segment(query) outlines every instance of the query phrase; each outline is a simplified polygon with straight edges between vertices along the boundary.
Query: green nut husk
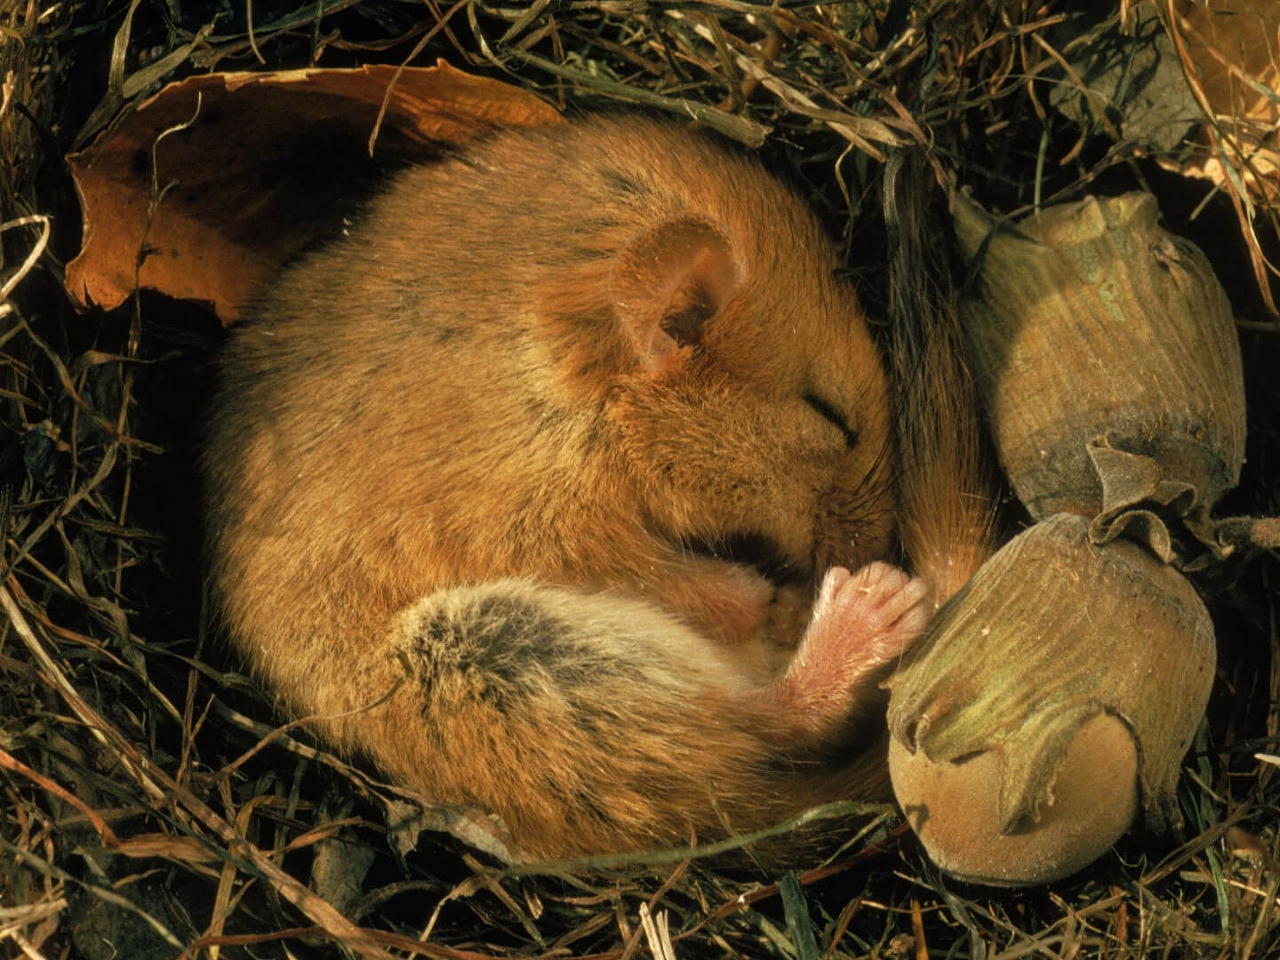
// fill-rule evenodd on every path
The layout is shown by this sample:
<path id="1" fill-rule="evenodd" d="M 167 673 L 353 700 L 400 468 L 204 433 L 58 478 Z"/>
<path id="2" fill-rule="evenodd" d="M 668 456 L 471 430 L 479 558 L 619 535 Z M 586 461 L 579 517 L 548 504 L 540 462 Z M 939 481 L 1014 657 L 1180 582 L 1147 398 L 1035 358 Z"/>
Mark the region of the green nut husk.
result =
<path id="1" fill-rule="evenodd" d="M 1244 454 L 1245 410 L 1239 346 L 1227 298 L 1203 254 L 1194 245 L 1160 228 L 1153 196 L 1135 192 L 1112 199 L 1091 198 L 1050 208 L 1013 226 L 999 225 L 969 198 L 957 193 L 952 206 L 960 250 L 977 268 L 976 280 L 960 303 L 978 385 L 1003 466 L 1019 498 L 1037 520 L 1063 511 L 1094 518 L 1095 543 L 1113 538 L 1127 528 L 1167 561 L 1174 555 L 1160 517 L 1178 517 L 1205 543 L 1213 542 L 1208 510 L 1237 483 Z"/>
<path id="2" fill-rule="evenodd" d="M 1137 747 L 1141 801 L 1147 824 L 1157 830 L 1179 822 L 1174 793 L 1181 762 L 1207 705 L 1215 668 L 1213 627 L 1201 600 L 1183 576 L 1137 545 L 1122 539 L 1099 547 L 1089 540 L 1087 518 L 1060 513 L 1040 522 L 1005 545 L 945 607 L 890 681 L 889 725 L 892 736 L 912 754 L 919 750 L 934 763 L 958 762 L 992 750 L 1000 760 L 1001 782 L 996 807 L 1000 833 L 1032 829 L 1045 805 L 1052 802 L 1054 779 L 1071 740 L 1087 721 L 1104 713 L 1119 719 L 1133 735 Z"/>

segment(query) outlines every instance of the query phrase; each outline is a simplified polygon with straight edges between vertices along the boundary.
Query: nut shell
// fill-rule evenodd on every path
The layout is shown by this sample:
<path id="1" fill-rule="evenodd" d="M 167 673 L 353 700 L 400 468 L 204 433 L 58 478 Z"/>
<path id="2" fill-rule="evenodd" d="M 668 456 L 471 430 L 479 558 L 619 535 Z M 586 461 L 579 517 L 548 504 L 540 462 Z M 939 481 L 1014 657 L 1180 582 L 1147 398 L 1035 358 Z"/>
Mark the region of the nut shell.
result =
<path id="1" fill-rule="evenodd" d="M 920 751 L 911 754 L 896 738 L 889 743 L 889 766 L 894 789 L 908 821 L 937 865 L 960 879 L 994 885 L 1046 883 L 1075 873 L 1106 852 L 1130 827 L 1138 810 L 1138 754 L 1131 731 L 1117 718 L 1104 712 L 1087 720 L 1070 740 L 1038 822 L 1019 830 L 1002 833 L 997 805 L 1003 770 L 998 752 L 988 750 L 957 762 L 937 763 Z"/>
<path id="2" fill-rule="evenodd" d="M 1063 795 L 1063 759 L 1084 725 L 1102 714 L 1116 719 L 1135 741 L 1137 764 L 1116 754 L 1115 764 L 1128 764 L 1147 823 L 1156 830 L 1179 821 L 1174 795 L 1181 760 L 1204 713 L 1216 665 L 1212 626 L 1202 602 L 1183 576 L 1142 547 L 1123 539 L 1100 546 L 1091 542 L 1087 518 L 1057 513 L 1008 542 L 942 610 L 890 680 L 889 725 L 899 760 L 891 766 L 896 790 L 906 764 L 901 754 L 914 754 L 944 769 L 930 773 L 933 800 L 923 800 L 905 780 L 897 798 L 905 806 L 927 803 L 938 822 L 957 822 L 972 833 L 973 826 L 945 817 L 939 797 L 985 809 L 989 822 L 979 836 L 1025 835 L 1028 856 L 1036 846 L 1041 824 L 1066 818 L 1062 808 L 1050 815 L 1054 794 Z M 1096 811 L 1079 808 L 1069 816 L 1095 825 L 1098 852 L 1112 842 L 1117 793 L 1098 793 Z M 989 868 L 981 862 L 969 866 L 947 853 L 948 868 L 961 875 L 980 876 Z M 921 834 L 930 852 L 958 849 L 936 832 Z M 980 753 L 999 768 L 998 779 L 973 763 Z M 1020 875 L 1035 876 L 1034 864 L 1028 863 Z M 1055 831 L 1074 828 L 1058 822 Z"/>
<path id="3" fill-rule="evenodd" d="M 1109 199 L 1094 198 L 1053 207 L 1014 226 L 1000 225 L 965 195 L 955 195 L 953 209 L 959 245 L 977 272 L 960 304 L 978 384 L 1002 464 L 1018 496 L 1037 520 L 1062 511 L 1111 521 L 1133 506 L 1152 502 L 1203 527 L 1212 504 L 1237 483 L 1244 454 L 1245 408 L 1238 341 L 1227 298 L 1200 249 L 1159 227 L 1157 205 L 1150 194 L 1136 193 Z"/>

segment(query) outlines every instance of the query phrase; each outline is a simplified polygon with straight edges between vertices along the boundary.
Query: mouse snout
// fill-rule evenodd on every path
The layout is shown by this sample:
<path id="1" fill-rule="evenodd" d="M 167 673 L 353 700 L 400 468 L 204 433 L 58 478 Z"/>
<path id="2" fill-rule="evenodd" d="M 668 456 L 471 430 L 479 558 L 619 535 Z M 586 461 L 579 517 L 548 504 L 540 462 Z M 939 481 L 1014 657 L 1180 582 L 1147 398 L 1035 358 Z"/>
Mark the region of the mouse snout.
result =
<path id="1" fill-rule="evenodd" d="M 865 464 L 844 470 L 833 486 L 821 500 L 815 517 L 813 567 L 820 574 L 834 565 L 855 569 L 869 562 L 890 558 L 896 534 L 896 499 L 888 463 L 875 463 L 870 471 Z"/>

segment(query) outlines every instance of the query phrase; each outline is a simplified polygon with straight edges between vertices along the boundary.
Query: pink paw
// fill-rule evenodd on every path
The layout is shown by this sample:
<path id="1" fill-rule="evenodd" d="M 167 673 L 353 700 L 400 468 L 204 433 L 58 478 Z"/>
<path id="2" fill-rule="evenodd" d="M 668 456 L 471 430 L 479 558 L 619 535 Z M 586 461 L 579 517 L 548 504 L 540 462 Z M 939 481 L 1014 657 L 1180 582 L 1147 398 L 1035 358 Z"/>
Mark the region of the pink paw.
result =
<path id="1" fill-rule="evenodd" d="M 875 696 L 879 681 L 915 637 L 923 630 L 930 616 L 927 584 L 888 564 L 876 562 L 851 573 L 842 567 L 833 568 L 826 573 L 805 635 L 785 675 L 769 688 L 770 695 L 785 710 L 796 737 L 822 742 L 839 733 L 858 706 Z"/>

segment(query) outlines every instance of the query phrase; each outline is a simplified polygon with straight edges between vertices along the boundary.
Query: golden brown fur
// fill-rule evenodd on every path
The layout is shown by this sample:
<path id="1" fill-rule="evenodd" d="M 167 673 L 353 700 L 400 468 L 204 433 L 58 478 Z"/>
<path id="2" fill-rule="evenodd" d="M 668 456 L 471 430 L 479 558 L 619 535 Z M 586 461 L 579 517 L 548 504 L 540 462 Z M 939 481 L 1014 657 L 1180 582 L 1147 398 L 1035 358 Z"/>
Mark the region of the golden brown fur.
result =
<path id="1" fill-rule="evenodd" d="M 936 202 L 933 173 L 919 148 L 895 154 L 885 171 L 885 210 L 892 260 L 890 269 L 892 378 L 895 406 L 894 427 L 898 472 L 899 536 L 916 575 L 929 585 L 934 610 L 955 595 L 995 550 L 996 490 L 991 466 L 985 456 L 977 393 L 965 361 L 966 341 L 951 283 L 946 223 L 930 205 Z"/>
<path id="2" fill-rule="evenodd" d="M 887 384 L 877 352 L 820 227 L 789 192 L 748 160 L 677 126 L 630 118 L 510 132 L 457 158 L 402 173 L 346 237 L 285 273 L 228 345 L 205 456 L 211 578 L 231 637 L 294 713 L 321 716 L 316 727 L 340 749 L 366 754 L 390 775 L 434 801 L 475 805 L 502 817 L 524 857 L 625 850 L 758 828 L 825 799 L 887 795 L 881 757 L 854 723 L 884 670 L 922 625 L 921 585 L 881 563 L 845 574 L 885 555 L 895 532 Z M 808 624 L 816 590 L 829 568 L 822 599 Z"/>

